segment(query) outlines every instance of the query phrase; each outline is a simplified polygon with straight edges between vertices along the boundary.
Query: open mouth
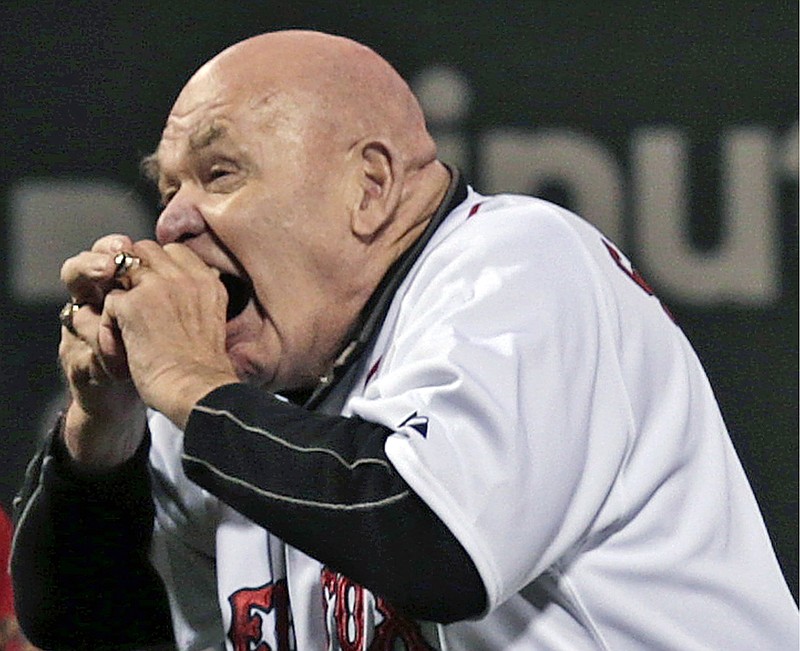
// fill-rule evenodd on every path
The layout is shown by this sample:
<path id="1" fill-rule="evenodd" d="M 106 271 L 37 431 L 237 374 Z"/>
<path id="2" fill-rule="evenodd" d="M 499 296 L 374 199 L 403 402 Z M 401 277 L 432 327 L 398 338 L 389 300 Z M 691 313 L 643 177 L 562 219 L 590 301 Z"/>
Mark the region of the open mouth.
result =
<path id="1" fill-rule="evenodd" d="M 246 279 L 227 273 L 220 273 L 220 280 L 224 285 L 228 295 L 228 302 L 226 312 L 226 320 L 229 321 L 240 315 L 254 295 L 252 284 Z"/>

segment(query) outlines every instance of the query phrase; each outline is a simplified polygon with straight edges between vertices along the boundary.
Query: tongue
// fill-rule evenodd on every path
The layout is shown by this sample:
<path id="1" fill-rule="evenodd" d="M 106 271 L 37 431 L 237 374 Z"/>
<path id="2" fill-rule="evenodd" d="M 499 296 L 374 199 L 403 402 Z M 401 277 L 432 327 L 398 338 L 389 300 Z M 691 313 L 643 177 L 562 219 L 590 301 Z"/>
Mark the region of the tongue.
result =
<path id="1" fill-rule="evenodd" d="M 226 288 L 228 295 L 228 302 L 226 312 L 226 320 L 229 321 L 239 315 L 245 308 L 253 295 L 252 288 L 249 282 L 239 277 L 225 273 L 220 274 L 220 280 Z"/>

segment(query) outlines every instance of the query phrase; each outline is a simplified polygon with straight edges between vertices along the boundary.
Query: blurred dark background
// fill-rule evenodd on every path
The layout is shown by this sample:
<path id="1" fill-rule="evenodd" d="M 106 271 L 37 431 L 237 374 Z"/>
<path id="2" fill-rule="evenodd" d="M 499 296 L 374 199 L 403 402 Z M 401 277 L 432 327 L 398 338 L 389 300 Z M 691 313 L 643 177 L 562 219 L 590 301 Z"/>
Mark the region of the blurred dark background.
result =
<path id="1" fill-rule="evenodd" d="M 58 284 L 59 263 L 105 232 L 124 231 L 138 237 L 149 234 L 157 213 L 155 197 L 138 175 L 138 160 L 156 146 L 164 119 L 181 86 L 198 66 L 229 44 L 262 31 L 291 27 L 314 28 L 349 36 L 370 45 L 392 62 L 419 93 L 445 158 L 463 167 L 477 190 L 533 192 L 573 208 L 608 232 L 633 260 L 674 313 L 708 371 L 742 461 L 754 487 L 788 581 L 797 599 L 798 549 L 798 3 L 617 2 L 613 3 L 486 2 L 481 0 L 348 3 L 178 1 L 104 2 L 6 2 L 0 3 L 0 88 L 2 165 L 0 169 L 0 398 L 0 420 L 6 425 L 0 440 L 0 503 L 8 508 L 33 448 L 63 399 L 56 358 L 59 330 L 55 314 L 65 298 Z"/>

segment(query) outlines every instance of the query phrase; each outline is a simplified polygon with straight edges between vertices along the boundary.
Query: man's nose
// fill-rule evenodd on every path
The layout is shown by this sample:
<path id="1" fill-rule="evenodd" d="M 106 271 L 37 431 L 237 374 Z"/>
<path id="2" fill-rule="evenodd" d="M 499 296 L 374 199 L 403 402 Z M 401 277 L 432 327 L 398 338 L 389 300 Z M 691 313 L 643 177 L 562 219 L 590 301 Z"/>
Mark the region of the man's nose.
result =
<path id="1" fill-rule="evenodd" d="M 162 246 L 169 243 L 182 242 L 202 234 L 206 228 L 205 221 L 201 213 L 193 202 L 187 200 L 187 196 L 181 196 L 180 191 L 167 205 L 160 214 L 156 224 L 156 239 Z"/>

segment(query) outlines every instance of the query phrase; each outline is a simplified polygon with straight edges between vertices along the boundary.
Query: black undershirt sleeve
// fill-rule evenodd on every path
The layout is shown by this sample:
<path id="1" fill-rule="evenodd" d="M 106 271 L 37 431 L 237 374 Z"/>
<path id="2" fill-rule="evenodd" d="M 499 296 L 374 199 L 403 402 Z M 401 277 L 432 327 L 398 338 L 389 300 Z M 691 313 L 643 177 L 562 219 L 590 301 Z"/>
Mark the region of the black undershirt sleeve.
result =
<path id="1" fill-rule="evenodd" d="M 23 486 L 14 506 L 15 536 L 11 560 L 17 615 L 24 632 L 35 645 L 50 650 L 138 649 L 171 643 L 173 638 L 166 592 L 148 558 L 154 515 L 147 462 L 150 439 L 145 440 L 131 460 L 109 472 L 89 477 L 75 471 L 58 434 L 53 433 L 28 468 Z"/>
<path id="2" fill-rule="evenodd" d="M 264 391 L 244 384 L 228 384 L 210 393 L 193 409 L 185 431 L 183 465 L 189 478 L 283 540 L 381 596 L 416 619 L 446 623 L 479 615 L 485 609 L 486 593 L 474 563 L 447 527 L 405 482 L 384 454 L 384 443 L 393 430 L 358 418 L 321 415 L 282 401 Z"/>

